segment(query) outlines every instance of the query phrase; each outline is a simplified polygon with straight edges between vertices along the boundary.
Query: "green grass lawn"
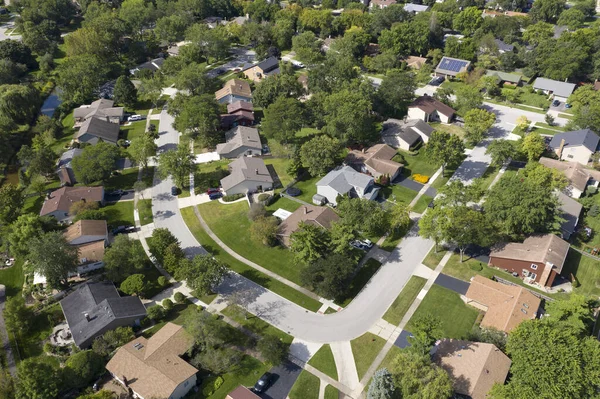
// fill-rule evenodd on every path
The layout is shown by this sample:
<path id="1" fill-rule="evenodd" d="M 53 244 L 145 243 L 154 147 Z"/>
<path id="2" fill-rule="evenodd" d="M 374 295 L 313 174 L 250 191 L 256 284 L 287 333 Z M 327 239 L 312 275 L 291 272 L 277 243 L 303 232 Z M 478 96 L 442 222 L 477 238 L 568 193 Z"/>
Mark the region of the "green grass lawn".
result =
<path id="1" fill-rule="evenodd" d="M 237 260 L 222 249 L 206 232 L 202 227 L 196 216 L 192 207 L 188 207 L 181 209 L 182 215 L 188 227 L 194 236 L 208 252 L 229 266 L 229 268 L 252 281 L 311 311 L 316 312 L 322 305 L 319 301 L 315 300 L 288 286 L 256 270 Z"/>
<path id="2" fill-rule="evenodd" d="M 73 128 L 74 122 L 73 110 L 68 115 L 63 118 L 62 123 L 63 128 L 62 133 L 59 137 L 56 137 L 56 141 L 51 146 L 55 153 L 60 154 L 66 150 L 68 145 L 73 138 L 75 131 Z"/>
<path id="3" fill-rule="evenodd" d="M 23 268 L 24 259 L 17 259 L 12 267 L 0 270 L 0 284 L 5 285 L 6 289 L 6 296 L 9 297 L 16 296 L 21 292 L 24 281 L 24 277 Z"/>
<path id="4" fill-rule="evenodd" d="M 296 381 L 291 391 L 288 395 L 290 399 L 318 399 L 319 396 L 320 380 L 319 378 L 311 374 L 305 370 L 303 370 Z"/>
<path id="5" fill-rule="evenodd" d="M 586 256 L 572 249 L 570 249 L 563 270 L 563 275 L 570 279 L 570 275 L 573 274 L 580 285 L 580 286 L 574 289 L 575 293 L 591 296 L 600 296 L 600 262 Z"/>
<path id="6" fill-rule="evenodd" d="M 128 190 L 133 188 L 135 182 L 137 181 L 139 170 L 138 168 L 128 168 L 118 172 L 107 180 L 104 185 L 106 192 L 118 189 Z"/>
<path id="7" fill-rule="evenodd" d="M 438 189 L 442 187 L 447 183 L 454 173 L 455 171 L 462 162 L 462 159 L 461 162 L 458 164 L 454 166 L 446 166 L 444 171 L 444 175 L 440 174 L 437 178 L 431 185 L 431 187 Z M 463 161 L 464 159 L 466 157 L 463 157 Z"/>
<path id="8" fill-rule="evenodd" d="M 519 99 L 522 104 L 528 105 L 540 108 L 546 109 L 550 107 L 550 102 L 547 95 L 539 94 L 535 92 L 531 93 L 525 90 L 520 94 Z"/>
<path id="9" fill-rule="evenodd" d="M 407 205 L 415 198 L 418 192 L 405 187 L 398 184 L 393 184 L 385 187 L 381 187 L 380 194 L 389 201 L 396 203 L 401 203 Z"/>
<path id="10" fill-rule="evenodd" d="M 276 328 L 252 314 L 246 311 L 237 305 L 230 305 L 220 312 L 229 317 L 251 331 L 261 336 L 270 335 L 278 337 L 283 342 L 290 345 L 294 337 Z"/>
<path id="11" fill-rule="evenodd" d="M 557 134 L 562 133 L 561 131 L 556 131 L 554 130 L 535 126 L 537 127 L 532 128 L 531 131 L 534 132 L 538 133 L 542 135 L 549 135 L 553 136 Z"/>
<path id="12" fill-rule="evenodd" d="M 385 314 L 384 313 L 383 319 L 394 325 L 398 325 L 408 310 L 427 281 L 426 279 L 416 276 L 412 276 Z"/>
<path id="13" fill-rule="evenodd" d="M 386 251 L 391 252 L 400 242 L 413 225 L 412 220 L 407 227 L 399 230 L 394 230 L 391 234 L 386 237 L 384 241 L 380 246 L 380 248 Z"/>
<path id="14" fill-rule="evenodd" d="M 378 270 L 381 266 L 381 263 L 374 259 L 370 257 L 365 263 L 355 276 L 351 282 L 346 294 L 345 298 L 341 298 L 334 301 L 343 307 L 346 307 L 363 288 L 367 284 L 371 278 Z"/>
<path id="15" fill-rule="evenodd" d="M 317 189 L 316 184 L 322 177 L 312 177 L 305 180 L 300 180 L 293 186 L 301 190 L 301 194 L 297 198 L 306 202 L 312 205 L 312 197 L 317 193 Z"/>
<path id="16" fill-rule="evenodd" d="M 271 203 L 264 208 L 269 212 L 273 212 L 280 208 L 284 209 L 288 211 L 293 212 L 301 206 L 301 204 L 297 202 L 287 198 L 277 195 L 276 194 Z"/>
<path id="17" fill-rule="evenodd" d="M 287 158 L 265 158 L 264 160 L 266 165 L 272 165 L 281 182 L 282 187 L 284 187 L 288 184 L 292 182 L 293 178 L 287 172 L 287 168 L 291 161 Z"/>
<path id="18" fill-rule="evenodd" d="M 402 350 L 396 346 L 392 346 L 380 366 L 380 370 L 382 368 L 387 368 L 391 373 L 394 368 L 395 362 L 395 360 Z"/>
<path id="19" fill-rule="evenodd" d="M 540 127 L 549 129 L 562 131 L 563 132 L 568 130 L 563 126 L 557 125 L 550 125 L 546 123 L 542 122 L 535 122 L 536 127 Z"/>
<path id="20" fill-rule="evenodd" d="M 197 306 L 189 302 L 182 304 L 175 304 L 173 308 L 167 314 L 165 318 L 144 332 L 143 335 L 144 337 L 148 338 L 153 335 L 164 326 L 167 322 L 171 322 L 175 324 L 182 325 L 184 321 L 189 315 L 197 312 Z"/>
<path id="21" fill-rule="evenodd" d="M 39 214 L 40 211 L 43 205 L 44 199 L 44 197 L 40 196 L 32 196 L 31 197 L 27 197 L 24 201 L 22 211 L 23 209 L 23 213 L 32 213 Z"/>
<path id="22" fill-rule="evenodd" d="M 420 213 L 424 213 L 427 208 L 429 204 L 433 199 L 433 198 L 425 194 L 423 194 L 417 201 L 412 209 L 413 212 Z"/>
<path id="23" fill-rule="evenodd" d="M 153 222 L 152 205 L 152 199 L 140 199 L 138 202 L 138 209 L 140 220 L 142 226 Z"/>
<path id="24" fill-rule="evenodd" d="M 359 379 L 362 378 L 377 356 L 385 344 L 385 340 L 371 333 L 367 332 L 361 336 L 351 341 L 351 345 L 354 358 Z"/>
<path id="25" fill-rule="evenodd" d="M 561 118 L 567 119 L 570 120 L 574 118 L 574 116 L 572 114 L 560 113 L 557 115 Z"/>
<path id="26" fill-rule="evenodd" d="M 317 352 L 309 361 L 308 364 L 316 368 L 321 371 L 335 380 L 338 380 L 338 375 L 337 370 L 332 352 L 329 344 L 324 344 Z"/>
<path id="27" fill-rule="evenodd" d="M 423 264 L 433 270 L 438 266 L 443 257 L 446 253 L 447 251 L 439 245 L 437 253 L 434 246 L 431 250 L 426 257 L 422 262 Z"/>
<path id="28" fill-rule="evenodd" d="M 324 399 L 338 399 L 339 397 L 339 391 L 334 387 L 330 385 L 327 385 L 325 389 L 325 392 Z"/>
<path id="29" fill-rule="evenodd" d="M 109 229 L 117 227 L 123 225 L 134 225 L 134 201 L 121 201 L 113 203 L 108 203 L 102 208 L 108 218 L 107 222 Z"/>
<path id="30" fill-rule="evenodd" d="M 274 247 L 267 247 L 251 239 L 250 234 L 251 221 L 247 218 L 248 206 L 246 202 L 242 202 L 224 205 L 218 202 L 213 202 L 199 205 L 198 208 L 202 216 L 213 232 L 228 246 L 233 250 L 246 258 L 300 285 L 300 268 L 296 265 L 293 254 L 285 248 L 280 246 Z"/>
<path id="31" fill-rule="evenodd" d="M 122 125 L 120 129 L 120 139 L 132 140 L 141 136 L 145 133 L 146 125 L 146 120 L 140 120 L 142 121 L 129 122 L 128 121 L 129 125 Z"/>
<path id="32" fill-rule="evenodd" d="M 464 140 L 465 134 L 466 133 L 464 129 L 459 126 L 453 124 L 431 123 L 430 122 L 431 127 L 435 129 L 436 131 L 445 132 L 455 135 L 459 137 Z"/>
<path id="33" fill-rule="evenodd" d="M 487 190 L 498 173 L 500 169 L 501 168 L 495 167 L 497 166 L 490 165 L 486 170 L 480 179 L 481 185 L 482 190 Z"/>
<path id="34" fill-rule="evenodd" d="M 442 336 L 446 338 L 453 338 L 460 339 L 465 338 L 467 334 L 472 328 L 478 316 L 478 311 L 463 302 L 458 294 L 450 290 L 434 284 L 429 291 L 406 326 L 406 331 L 411 331 L 414 322 L 427 314 L 431 314 L 440 319 L 441 325 Z"/>
<path id="35" fill-rule="evenodd" d="M 194 174 L 194 186 L 196 195 L 204 192 L 209 188 L 215 188 L 220 186 L 220 180 L 229 174 L 227 167 L 230 161 L 228 160 L 219 160 L 201 164 L 197 164 L 197 168 Z"/>
<path id="36" fill-rule="evenodd" d="M 431 177 L 437 170 L 441 166 L 431 161 L 425 154 L 425 152 L 422 147 L 415 156 L 407 151 L 397 150 L 401 157 L 397 156 L 393 159 L 404 164 L 402 171 L 403 175 L 409 177 L 415 174 L 425 175 Z"/>
<path id="37" fill-rule="evenodd" d="M 150 187 L 153 186 L 153 180 L 155 172 L 155 167 L 148 167 L 143 169 L 142 176 L 142 180 L 146 186 L 146 187 Z"/>

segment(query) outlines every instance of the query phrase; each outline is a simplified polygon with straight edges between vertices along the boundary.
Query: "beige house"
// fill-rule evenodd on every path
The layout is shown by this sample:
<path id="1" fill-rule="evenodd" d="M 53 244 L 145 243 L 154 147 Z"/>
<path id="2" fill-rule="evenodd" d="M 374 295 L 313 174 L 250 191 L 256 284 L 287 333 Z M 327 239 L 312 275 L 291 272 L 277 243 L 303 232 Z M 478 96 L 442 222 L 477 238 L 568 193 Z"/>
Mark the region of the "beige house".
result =
<path id="1" fill-rule="evenodd" d="M 435 122 L 450 123 L 456 111 L 452 109 L 452 108 L 428 95 L 423 95 L 415 100 L 408 108 L 407 119 L 419 119 L 425 122 Z"/>
<path id="2" fill-rule="evenodd" d="M 535 319 L 539 308 L 541 304 L 541 300 L 526 289 L 522 287 L 503 284 L 484 277 L 480 275 L 477 275 L 471 279 L 471 283 L 468 290 L 463 298 L 466 303 L 479 309 L 485 312 L 485 315 L 481 322 L 481 327 L 492 328 L 508 333 L 522 322 L 526 320 Z"/>
<path id="3" fill-rule="evenodd" d="M 276 75 L 280 73 L 279 66 L 279 60 L 275 57 L 271 57 L 247 68 L 242 71 L 247 78 L 255 82 L 259 82 L 265 78 L 269 76 Z"/>
<path id="4" fill-rule="evenodd" d="M 563 173 L 569 181 L 569 185 L 566 190 L 566 194 L 573 198 L 580 198 L 588 186 L 592 186 L 598 188 L 600 180 L 600 171 L 586 168 L 578 162 L 570 161 L 563 161 L 552 159 L 553 158 L 541 157 L 539 163 L 545 166 L 559 171 Z"/>
<path id="5" fill-rule="evenodd" d="M 263 160 L 259 158 L 241 156 L 228 165 L 231 174 L 220 180 L 220 183 L 225 195 L 244 194 L 258 192 L 272 189 L 274 181 Z"/>
<path id="6" fill-rule="evenodd" d="M 169 322 L 149 339 L 141 336 L 119 348 L 106 367 L 115 380 L 133 391 L 135 397 L 142 399 L 162 398 L 181 399 L 196 385 L 196 373 L 199 371 L 181 358 L 193 345 L 193 338 L 180 326 Z"/>
<path id="7" fill-rule="evenodd" d="M 80 220 L 70 225 L 65 231 L 64 235 L 68 242 L 72 245 L 84 244 L 96 241 L 103 241 L 108 242 L 107 222 L 104 220 Z"/>
<path id="8" fill-rule="evenodd" d="M 252 94 L 250 86 L 248 82 L 240 79 L 229 79 L 224 85 L 221 89 L 215 92 L 215 97 L 217 101 L 221 104 L 229 104 L 233 103 L 237 101 L 241 101 L 252 102 Z"/>
<path id="9" fill-rule="evenodd" d="M 453 383 L 454 392 L 467 396 L 473 399 L 485 399 L 495 383 L 504 384 L 512 361 L 493 344 L 449 339 L 445 339 L 438 342 L 432 349 L 432 360 L 438 365 L 447 371 Z"/>
<path id="10" fill-rule="evenodd" d="M 410 56 L 404 61 L 406 62 L 408 67 L 419 70 L 423 65 L 427 63 L 427 58 L 423 57 L 415 56 Z"/>
<path id="11" fill-rule="evenodd" d="M 592 155 L 598 148 L 600 137 L 589 129 L 580 130 L 567 132 L 554 135 L 549 144 L 550 149 L 555 152 L 555 153 L 560 160 L 571 161 L 578 162 L 583 165 L 587 165 L 590 161 Z"/>
<path id="12" fill-rule="evenodd" d="M 325 229 L 329 229 L 333 223 L 339 221 L 339 217 L 330 207 L 322 207 L 310 205 L 304 205 L 299 208 L 288 217 L 280 224 L 277 234 L 277 236 L 285 246 L 290 246 L 290 238 L 292 233 L 299 229 L 301 223 L 309 224 L 321 227 Z"/>
<path id="13" fill-rule="evenodd" d="M 363 173 L 369 174 L 376 178 L 383 175 L 389 176 L 392 182 L 400 173 L 404 165 L 391 159 L 397 154 L 396 150 L 386 144 L 378 144 L 362 150 L 353 150 L 349 152 L 346 158 L 345 162 Z"/>

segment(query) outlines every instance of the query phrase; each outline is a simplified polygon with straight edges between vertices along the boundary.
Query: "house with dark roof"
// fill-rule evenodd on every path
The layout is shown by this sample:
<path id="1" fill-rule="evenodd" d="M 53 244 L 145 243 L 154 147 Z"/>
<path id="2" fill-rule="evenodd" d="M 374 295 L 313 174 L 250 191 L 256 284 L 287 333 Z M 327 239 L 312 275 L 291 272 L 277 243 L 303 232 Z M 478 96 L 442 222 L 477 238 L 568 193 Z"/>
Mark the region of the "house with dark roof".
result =
<path id="1" fill-rule="evenodd" d="M 460 73 L 467 72 L 470 66 L 471 62 L 466 60 L 458 59 L 444 56 L 440 61 L 434 72 L 435 72 L 435 76 L 442 76 L 447 78 L 451 78 L 456 76 Z"/>
<path id="2" fill-rule="evenodd" d="M 250 86 L 248 82 L 240 79 L 231 79 L 224 83 L 223 88 L 215 92 L 215 96 L 217 101 L 221 104 L 230 104 L 239 101 L 252 102 L 252 94 Z"/>
<path id="3" fill-rule="evenodd" d="M 40 216 L 44 216 L 48 215 L 56 218 L 59 222 L 70 219 L 69 210 L 74 203 L 80 201 L 104 203 L 104 189 L 102 186 L 96 187 L 67 187 L 65 186 L 50 193 L 45 200 L 40 211 Z"/>
<path id="4" fill-rule="evenodd" d="M 557 134 L 553 136 L 549 144 L 549 148 L 557 155 L 560 160 L 571 161 L 578 162 L 583 165 L 587 165 L 590 161 L 591 157 L 598 148 L 600 137 L 595 133 L 589 129 L 581 129 L 583 130 L 571 131 Z"/>
<path id="5" fill-rule="evenodd" d="M 492 248 L 489 259 L 489 265 L 495 267 L 517 274 L 527 283 L 532 284 L 536 284 L 542 287 L 551 287 L 557 275 L 561 274 L 570 246 L 568 243 L 559 237 L 553 234 L 547 234 L 543 235 L 536 235 L 528 237 L 521 243 L 505 243 L 499 244 Z"/>
<path id="6" fill-rule="evenodd" d="M 539 163 L 545 166 L 562 172 L 568 180 L 569 184 L 565 191 L 566 194 L 573 198 L 580 198 L 588 186 L 592 186 L 598 188 L 600 180 L 600 172 L 592 169 L 586 168 L 578 162 L 570 161 L 563 161 L 552 159 L 553 158 L 541 157 Z"/>
<path id="7" fill-rule="evenodd" d="M 258 192 L 273 189 L 274 180 L 262 159 L 258 158 L 241 156 L 233 161 L 228 166 L 230 174 L 221 180 L 220 183 L 225 195 L 244 194 Z"/>
<path id="8" fill-rule="evenodd" d="M 332 224 L 338 221 L 339 217 L 331 208 L 311 205 L 303 205 L 286 218 L 278 227 L 277 236 L 284 246 L 289 246 L 291 234 L 298 230 L 303 223 L 321 227 L 325 229 L 330 229 Z"/>
<path id="9" fill-rule="evenodd" d="M 88 105 L 83 105 L 78 108 L 74 109 L 73 114 L 75 123 L 74 128 L 80 127 L 83 122 L 92 117 L 119 124 L 124 120 L 124 107 L 114 107 L 114 100 L 104 99 L 99 99 Z"/>
<path id="10" fill-rule="evenodd" d="M 161 69 L 163 64 L 164 64 L 165 59 L 160 57 L 151 60 L 147 62 L 141 64 L 129 70 L 132 75 L 139 71 L 146 70 L 148 70 L 152 72 L 155 72 Z"/>
<path id="11" fill-rule="evenodd" d="M 227 158 L 231 159 L 243 156 L 257 156 L 262 154 L 262 146 L 259 134 L 257 129 L 250 127 L 242 126 L 238 126 L 225 133 L 226 142 L 224 143 L 217 144 L 216 151 L 222 158 Z"/>
<path id="12" fill-rule="evenodd" d="M 435 131 L 432 127 L 421 119 L 411 119 L 406 121 L 395 119 L 388 119 L 383 123 L 382 128 L 381 138 L 384 143 L 394 148 L 399 148 L 408 151 L 416 147 L 422 143 L 427 143 L 431 135 Z"/>
<path id="13" fill-rule="evenodd" d="M 148 339 L 140 336 L 119 348 L 105 367 L 116 381 L 132 391 L 134 398 L 150 399 L 155 398 L 183 399 L 190 390 L 196 386 L 196 375 L 199 371 L 182 358 L 192 347 L 194 343 L 193 337 L 181 326 L 168 322 L 158 331 Z"/>
<path id="14" fill-rule="evenodd" d="M 112 282 L 83 283 L 72 293 L 59 302 L 66 319 L 72 336 L 76 345 L 82 349 L 88 348 L 95 338 L 110 330 L 124 326 L 131 326 L 139 322 L 146 314 L 146 310 L 139 297 L 131 296 L 121 297 Z"/>
<path id="15" fill-rule="evenodd" d="M 220 115 L 221 124 L 221 128 L 227 130 L 239 126 L 251 126 L 254 124 L 255 120 L 252 103 L 244 101 L 237 101 L 227 105 L 228 113 Z"/>
<path id="16" fill-rule="evenodd" d="M 403 165 L 393 160 L 393 157 L 397 154 L 396 150 L 386 144 L 381 143 L 362 150 L 353 150 L 349 152 L 345 160 L 346 163 L 362 173 L 365 173 L 377 178 L 381 176 L 389 176 L 391 182 L 401 173 Z"/>
<path id="17" fill-rule="evenodd" d="M 561 224 L 561 235 L 564 240 L 569 240 L 571 236 L 575 231 L 579 221 L 583 208 L 582 204 L 566 195 L 562 192 L 556 192 L 558 200 L 560 213 L 563 220 Z"/>
<path id="18" fill-rule="evenodd" d="M 352 198 L 362 198 L 372 200 L 377 198 L 379 190 L 374 184 L 374 177 L 358 172 L 349 166 L 342 166 L 331 171 L 316 183 L 318 194 L 326 198 L 330 204 L 337 205 L 337 197 L 346 195 Z"/>
<path id="19" fill-rule="evenodd" d="M 539 77 L 533 82 L 533 88 L 536 90 L 540 90 L 547 94 L 552 96 L 555 99 L 564 102 L 566 102 L 569 96 L 572 94 L 576 87 L 576 85 L 571 83 L 563 82 L 545 78 Z"/>
<path id="20" fill-rule="evenodd" d="M 71 162 L 74 157 L 81 155 L 83 150 L 78 148 L 74 148 L 66 151 L 62 154 L 59 160 L 58 165 L 56 172 L 62 185 L 67 185 L 71 186 L 78 182 L 77 181 L 75 175 L 72 168 Z"/>
<path id="21" fill-rule="evenodd" d="M 419 119 L 425 122 L 435 122 L 450 123 L 456 111 L 447 105 L 437 100 L 431 96 L 423 95 L 415 100 L 409 105 L 408 110 L 407 119 Z"/>
<path id="22" fill-rule="evenodd" d="M 101 140 L 108 143 L 116 145 L 118 141 L 119 137 L 120 128 L 119 124 L 114 123 L 98 118 L 93 117 L 85 120 L 79 129 L 75 137 L 76 140 L 81 143 L 96 144 Z"/>
<path id="23" fill-rule="evenodd" d="M 514 45 L 508 44 L 499 39 L 494 39 L 494 41 L 497 47 L 500 54 L 502 54 L 515 51 L 514 50 Z"/>
<path id="24" fill-rule="evenodd" d="M 254 65 L 248 67 L 242 71 L 247 78 L 255 82 L 259 82 L 265 78 L 274 75 L 279 74 L 279 60 L 275 57 L 270 57 Z"/>

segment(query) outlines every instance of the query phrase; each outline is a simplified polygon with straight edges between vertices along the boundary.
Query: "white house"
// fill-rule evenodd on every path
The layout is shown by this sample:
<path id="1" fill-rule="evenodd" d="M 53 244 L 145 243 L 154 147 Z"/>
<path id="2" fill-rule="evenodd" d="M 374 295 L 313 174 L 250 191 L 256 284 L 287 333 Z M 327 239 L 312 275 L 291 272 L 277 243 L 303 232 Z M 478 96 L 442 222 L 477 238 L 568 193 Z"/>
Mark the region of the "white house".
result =
<path id="1" fill-rule="evenodd" d="M 356 171 L 350 166 L 344 166 L 334 169 L 325 176 L 316 184 L 317 188 L 317 194 L 324 196 L 332 205 L 337 205 L 337 197 L 340 195 L 348 195 L 351 197 L 363 198 L 372 200 L 376 198 L 380 189 L 375 187 L 373 177 L 367 175 Z"/>
<path id="2" fill-rule="evenodd" d="M 228 165 L 231 174 L 220 180 L 222 188 L 226 195 L 253 193 L 272 189 L 274 181 L 263 160 L 259 158 L 243 157 L 238 158 Z"/>
<path id="3" fill-rule="evenodd" d="M 413 119 L 404 121 L 396 119 L 388 119 L 383 123 L 382 130 L 382 136 L 381 138 L 384 143 L 394 148 L 399 148 L 408 151 L 415 147 L 421 143 L 427 143 L 434 130 L 432 127 L 420 119 Z"/>
<path id="4" fill-rule="evenodd" d="M 563 82 L 545 78 L 539 77 L 534 81 L 533 88 L 536 90 L 541 90 L 548 95 L 552 95 L 554 99 L 564 102 L 567 102 L 568 97 L 572 94 L 575 89 L 576 85 L 572 83 Z"/>
<path id="5" fill-rule="evenodd" d="M 566 132 L 554 135 L 548 146 L 555 152 L 559 159 L 569 161 L 578 162 L 583 165 L 587 165 L 589 162 L 593 153 L 597 150 L 600 139 L 596 134 L 589 129 Z"/>
<path id="6" fill-rule="evenodd" d="M 411 103 L 408 108 L 407 119 L 419 119 L 425 122 L 435 122 L 450 123 L 455 113 L 455 110 L 430 96 L 426 95 L 423 95 Z"/>

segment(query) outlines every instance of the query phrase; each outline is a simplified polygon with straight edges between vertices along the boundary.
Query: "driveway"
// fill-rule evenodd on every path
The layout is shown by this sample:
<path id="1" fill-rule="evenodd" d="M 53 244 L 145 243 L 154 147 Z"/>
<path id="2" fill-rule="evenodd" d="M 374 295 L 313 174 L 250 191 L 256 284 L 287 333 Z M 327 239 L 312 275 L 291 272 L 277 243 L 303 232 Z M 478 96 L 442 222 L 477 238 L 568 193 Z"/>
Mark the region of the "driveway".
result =
<path id="1" fill-rule="evenodd" d="M 402 175 L 395 179 L 393 183 L 412 190 L 418 192 L 422 189 L 424 185 L 420 183 L 405 176 L 402 176 Z"/>
<path id="2" fill-rule="evenodd" d="M 0 25 L 0 41 L 3 41 L 8 39 L 20 41 L 21 40 L 21 36 L 20 35 L 16 35 L 10 36 L 9 33 L 13 31 L 15 28 L 14 19 L 11 21 Z"/>
<path id="3" fill-rule="evenodd" d="M 462 295 L 465 295 L 470 285 L 470 283 L 464 281 L 444 274 L 440 273 L 436 279 L 434 283 L 443 287 L 449 289 Z"/>
<path id="4" fill-rule="evenodd" d="M 108 202 L 129 201 L 134 200 L 135 195 L 135 191 L 133 190 L 127 190 L 121 195 L 113 195 L 105 194 L 105 201 Z"/>
<path id="5" fill-rule="evenodd" d="M 403 330 L 402 330 L 400 334 L 394 343 L 394 345 L 401 349 L 407 348 L 410 344 L 407 339 L 412 335 L 409 331 Z"/>
<path id="6" fill-rule="evenodd" d="M 278 366 L 272 368 L 269 372 L 274 375 L 275 381 L 271 387 L 267 389 L 267 391 L 258 395 L 263 399 L 285 399 L 289 393 L 303 368 L 287 360 L 285 362 Z M 260 376 L 257 376 L 257 381 L 258 379 Z"/>

